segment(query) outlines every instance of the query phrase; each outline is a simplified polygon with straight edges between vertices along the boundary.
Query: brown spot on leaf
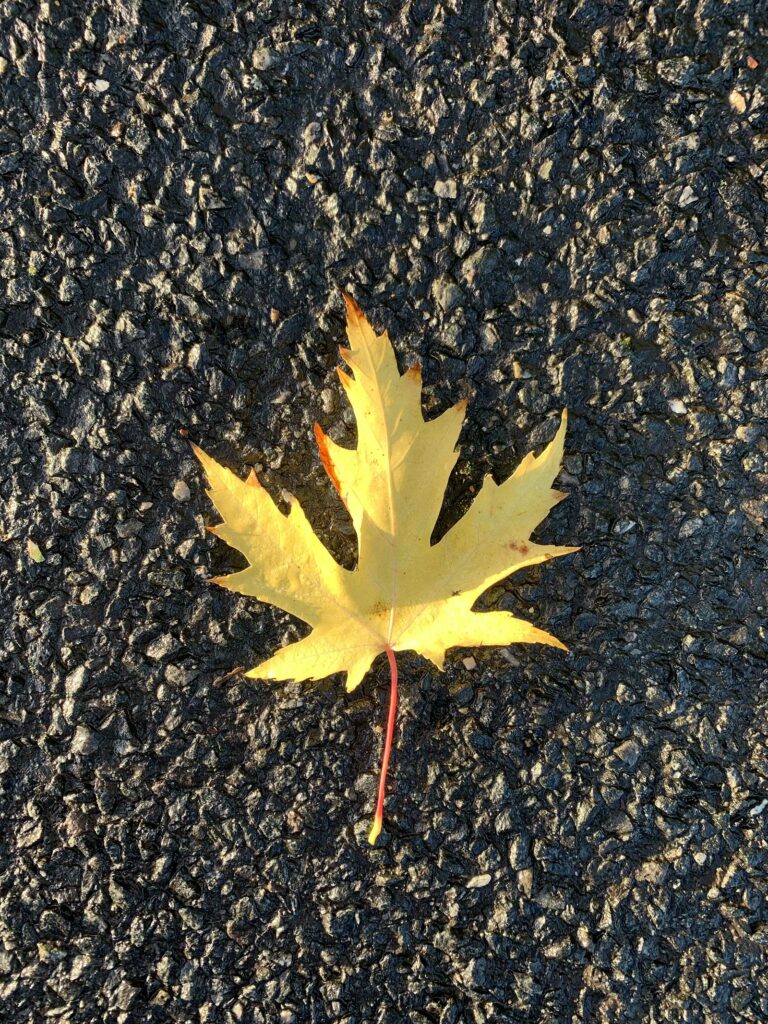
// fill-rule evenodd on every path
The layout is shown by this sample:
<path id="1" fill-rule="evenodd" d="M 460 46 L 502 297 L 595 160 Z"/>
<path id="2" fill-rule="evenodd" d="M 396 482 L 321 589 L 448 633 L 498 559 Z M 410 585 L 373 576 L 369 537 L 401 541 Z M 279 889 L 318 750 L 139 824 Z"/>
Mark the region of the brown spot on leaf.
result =
<path id="1" fill-rule="evenodd" d="M 512 542 L 507 545 L 510 550 L 517 552 L 523 555 L 529 554 L 530 549 L 529 544 L 522 542 L 523 543 Z"/>

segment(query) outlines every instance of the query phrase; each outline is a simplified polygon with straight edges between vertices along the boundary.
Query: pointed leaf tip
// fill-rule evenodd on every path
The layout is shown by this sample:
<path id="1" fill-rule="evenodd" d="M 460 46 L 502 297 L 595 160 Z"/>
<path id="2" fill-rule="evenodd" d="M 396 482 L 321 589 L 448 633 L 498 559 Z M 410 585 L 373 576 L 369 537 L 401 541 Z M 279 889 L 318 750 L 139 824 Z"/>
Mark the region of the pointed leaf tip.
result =
<path id="1" fill-rule="evenodd" d="M 330 454 L 327 436 L 321 427 L 319 423 L 315 422 L 314 427 L 314 435 L 317 443 L 322 464 L 337 493 L 341 496 L 342 494 L 341 484 Z"/>
<path id="2" fill-rule="evenodd" d="M 364 315 L 357 301 L 347 292 L 342 289 L 342 295 L 344 300 L 348 322 L 353 319 L 364 319 Z"/>
<path id="3" fill-rule="evenodd" d="M 192 442 L 189 442 L 192 449 L 193 453 L 200 463 L 209 480 L 211 480 L 211 471 L 220 468 L 214 459 L 201 448 Z"/>
<path id="4" fill-rule="evenodd" d="M 336 371 L 340 381 L 346 392 L 348 393 L 353 384 L 352 378 L 340 367 L 336 367 Z M 350 350 L 340 349 L 341 356 L 347 361 L 347 356 L 351 355 Z"/>

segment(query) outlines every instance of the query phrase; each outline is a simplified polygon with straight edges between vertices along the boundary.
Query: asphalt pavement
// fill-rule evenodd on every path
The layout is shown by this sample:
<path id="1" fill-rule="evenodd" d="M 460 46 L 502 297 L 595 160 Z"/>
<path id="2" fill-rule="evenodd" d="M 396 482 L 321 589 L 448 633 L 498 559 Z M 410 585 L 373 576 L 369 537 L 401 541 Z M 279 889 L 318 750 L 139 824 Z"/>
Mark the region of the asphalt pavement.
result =
<path id="1" fill-rule="evenodd" d="M 768 749 L 767 593 L 768 333 L 766 46 L 760 3 L 435 0 L 384 2 L 6 0 L 0 9 L 0 790 L 0 999 L 4 1024 L 368 1024 L 722 1024 L 768 1021 Z M 401 707 L 381 841 L 368 847 L 389 685 L 385 658 L 351 696 L 337 676 L 318 683 L 269 685 L 237 675 L 307 629 L 282 612 L 206 582 L 243 564 L 204 528 L 216 520 L 190 440 L 242 475 L 253 466 L 276 499 L 291 490 L 340 562 L 354 564 L 353 529 L 321 467 L 311 430 L 316 420 L 342 444 L 354 441 L 354 424 L 334 372 L 343 335 L 343 287 L 392 339 L 402 366 L 422 360 L 427 413 L 470 399 L 437 536 L 461 515 L 486 472 L 502 480 L 524 454 L 550 440 L 563 406 L 570 415 L 561 488 L 570 493 L 534 536 L 543 542 L 583 545 L 580 553 L 511 577 L 488 593 L 483 607 L 511 609 L 564 640 L 571 653 L 535 646 L 451 651 L 443 675 L 415 654 L 400 657 Z"/>

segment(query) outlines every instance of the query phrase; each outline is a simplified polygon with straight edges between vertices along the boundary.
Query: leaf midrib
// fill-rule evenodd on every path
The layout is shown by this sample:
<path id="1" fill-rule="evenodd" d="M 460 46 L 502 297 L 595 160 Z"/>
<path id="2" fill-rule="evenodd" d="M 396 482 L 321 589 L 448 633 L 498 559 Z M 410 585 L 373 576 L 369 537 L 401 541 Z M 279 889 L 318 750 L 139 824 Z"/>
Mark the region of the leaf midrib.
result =
<path id="1" fill-rule="evenodd" d="M 379 383 L 379 375 L 373 362 L 372 347 L 361 338 L 361 349 L 366 357 L 368 374 L 373 384 L 373 391 L 385 429 L 385 439 L 386 449 L 385 454 L 387 493 L 392 554 L 391 564 L 390 611 L 386 643 L 391 647 L 397 596 L 397 547 L 396 514 L 394 498 L 394 486 L 391 455 L 392 451 L 392 440 L 385 406 Z M 393 349 L 392 354 L 395 361 L 395 372 L 399 375 L 396 364 L 396 357 Z M 378 341 L 378 336 L 373 335 Z"/>

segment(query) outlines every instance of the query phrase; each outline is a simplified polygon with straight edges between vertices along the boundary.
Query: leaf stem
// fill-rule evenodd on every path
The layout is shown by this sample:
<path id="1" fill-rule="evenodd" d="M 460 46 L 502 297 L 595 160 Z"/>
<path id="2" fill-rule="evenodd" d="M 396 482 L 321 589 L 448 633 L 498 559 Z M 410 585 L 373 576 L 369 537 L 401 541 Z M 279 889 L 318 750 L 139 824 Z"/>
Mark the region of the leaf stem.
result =
<path id="1" fill-rule="evenodd" d="M 396 716 L 398 685 L 398 674 L 394 651 L 389 645 L 386 649 L 390 670 L 390 700 L 386 734 L 383 752 L 377 802 L 373 824 L 369 833 L 368 840 L 371 845 L 375 844 L 381 831 L 383 822 L 383 812 L 387 772 L 391 749 Z"/>

